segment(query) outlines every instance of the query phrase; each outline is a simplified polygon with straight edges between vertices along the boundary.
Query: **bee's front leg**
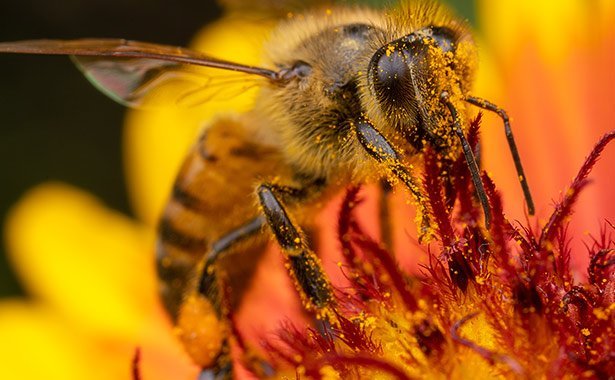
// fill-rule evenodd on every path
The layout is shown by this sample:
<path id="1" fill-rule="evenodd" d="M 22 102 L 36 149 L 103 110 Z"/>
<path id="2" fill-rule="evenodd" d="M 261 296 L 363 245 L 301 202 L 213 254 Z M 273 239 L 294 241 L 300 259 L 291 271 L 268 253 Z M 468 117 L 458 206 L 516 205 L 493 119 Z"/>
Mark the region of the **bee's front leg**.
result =
<path id="1" fill-rule="evenodd" d="M 508 115 L 505 110 L 486 100 L 471 96 L 465 99 L 469 103 L 478 107 L 495 113 L 502 119 L 504 126 L 506 136 L 516 169 L 517 173 L 524 195 L 527 205 L 529 215 L 534 215 L 535 211 L 535 207 L 531 193 L 523 167 L 519 152 L 515 142 Z M 480 161 L 477 157 L 477 161 L 480 165 Z"/>
<path id="2" fill-rule="evenodd" d="M 356 134 L 361 145 L 367 153 L 370 156 L 385 166 L 395 178 L 401 181 L 408 190 L 412 193 L 419 208 L 422 218 L 421 226 L 419 232 L 419 241 L 429 241 L 432 237 L 429 208 L 416 180 L 407 168 L 405 164 L 401 162 L 399 155 L 392 145 L 373 125 L 372 123 L 366 120 L 362 120 L 354 124 Z"/>

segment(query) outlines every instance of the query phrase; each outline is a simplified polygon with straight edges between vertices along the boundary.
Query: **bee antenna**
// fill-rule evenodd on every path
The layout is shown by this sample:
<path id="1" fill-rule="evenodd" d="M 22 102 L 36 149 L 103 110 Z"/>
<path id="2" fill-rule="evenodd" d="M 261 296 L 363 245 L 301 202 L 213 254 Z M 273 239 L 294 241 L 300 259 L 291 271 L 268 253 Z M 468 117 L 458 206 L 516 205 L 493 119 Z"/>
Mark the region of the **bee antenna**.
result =
<path id="1" fill-rule="evenodd" d="M 527 177 L 525 176 L 519 153 L 515 142 L 512 130 L 510 125 L 509 118 L 505 110 L 486 100 L 475 97 L 469 97 L 464 100 L 478 107 L 498 114 L 503 121 L 506 135 L 510 151 L 511 152 L 518 176 L 524 195 L 528 208 L 529 215 L 534 215 L 535 211 L 535 207 L 527 180 Z"/>
<path id="2" fill-rule="evenodd" d="M 468 168 L 471 174 L 472 180 L 484 212 L 486 229 L 490 227 L 491 213 L 485 189 L 479 172 L 479 168 L 471 148 L 462 130 L 457 110 L 450 100 L 448 92 L 443 91 L 440 96 L 440 101 L 446 105 L 453 119 L 453 130 L 459 139 L 461 144 Z"/>

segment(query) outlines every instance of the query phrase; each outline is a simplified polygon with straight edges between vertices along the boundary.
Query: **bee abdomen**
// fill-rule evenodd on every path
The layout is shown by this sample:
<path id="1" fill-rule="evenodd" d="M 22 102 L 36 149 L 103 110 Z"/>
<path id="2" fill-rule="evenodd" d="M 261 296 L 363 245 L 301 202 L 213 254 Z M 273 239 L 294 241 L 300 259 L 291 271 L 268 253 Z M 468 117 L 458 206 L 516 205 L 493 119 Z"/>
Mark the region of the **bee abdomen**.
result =
<path id="1" fill-rule="evenodd" d="M 158 229 L 157 260 L 157 268 L 159 280 L 159 290 L 164 305 L 175 322 L 178 318 L 180 308 L 184 301 L 185 297 L 195 285 L 196 269 L 209 248 L 210 242 L 208 238 L 210 231 L 212 209 L 202 195 L 207 195 L 207 191 L 197 191 L 195 185 L 202 187 L 201 183 L 203 178 L 207 176 L 206 168 L 212 165 L 204 165 L 204 159 L 200 154 L 200 150 L 196 146 L 186 159 L 172 189 L 171 195 L 159 224 Z"/>
<path id="2" fill-rule="evenodd" d="M 195 268 L 197 267 L 209 248 L 210 242 L 207 236 L 207 227 L 209 223 L 204 202 L 182 190 L 174 190 L 158 228 L 157 263 L 158 274 L 160 281 L 160 292 L 165 306 L 173 318 L 177 318 L 177 314 L 184 297 L 189 291 L 196 276 Z M 182 189 L 176 183 L 175 189 Z"/>
<path id="3" fill-rule="evenodd" d="M 207 243 L 204 237 L 194 236 L 186 232 L 184 232 L 176 228 L 168 218 L 163 218 L 159 227 L 159 235 L 163 244 L 170 245 L 187 253 L 198 255 L 203 254 L 207 247 Z"/>
<path id="4" fill-rule="evenodd" d="M 161 295 L 164 303 L 172 317 L 177 321 L 179 311 L 189 295 L 197 291 L 199 272 L 204 257 L 216 241 L 256 217 L 258 213 L 253 194 L 255 185 L 261 178 L 285 174 L 279 151 L 274 147 L 253 143 L 254 133 L 247 130 L 244 123 L 232 118 L 222 118 L 210 125 L 197 141 L 182 164 L 159 225 L 157 253 L 157 264 Z"/>
<path id="5" fill-rule="evenodd" d="M 164 305 L 167 310 L 174 321 L 177 319 L 180 307 L 183 301 L 184 296 L 190 287 L 195 275 L 195 269 L 199 263 L 193 257 L 187 256 L 171 246 L 166 245 L 163 241 L 159 240 L 157 244 L 156 253 L 156 264 L 159 280 L 159 292 Z"/>
<path id="6" fill-rule="evenodd" d="M 186 189 L 179 183 L 175 183 L 172 190 L 172 202 L 175 202 L 179 204 L 184 208 L 193 212 L 202 214 L 210 212 L 211 209 L 206 202 L 201 199 L 197 195 L 193 194 L 187 189 Z"/>

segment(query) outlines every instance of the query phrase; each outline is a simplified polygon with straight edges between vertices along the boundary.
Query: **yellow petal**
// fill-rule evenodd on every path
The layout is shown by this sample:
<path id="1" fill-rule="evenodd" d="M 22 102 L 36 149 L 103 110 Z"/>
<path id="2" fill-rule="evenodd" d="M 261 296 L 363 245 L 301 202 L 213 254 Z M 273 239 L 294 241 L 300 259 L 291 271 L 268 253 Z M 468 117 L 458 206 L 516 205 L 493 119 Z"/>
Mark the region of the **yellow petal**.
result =
<path id="1" fill-rule="evenodd" d="M 60 380 L 106 380 L 110 379 L 127 380 L 132 379 L 133 359 L 137 345 L 141 348 L 141 357 L 138 367 L 143 379 L 151 380 L 186 379 L 196 379 L 199 370 L 189 363 L 187 356 L 181 352 L 176 343 L 169 341 L 164 345 L 149 345 L 114 339 L 100 332 L 82 330 L 50 308 L 38 303 L 13 300 L 5 301 L 0 303 L 0 357 L 2 358 L 0 368 L 0 379 L 37 380 L 41 379 Z"/>
<path id="2" fill-rule="evenodd" d="M 0 306 L 0 357 L 0 379 L 18 379 L 22 380 L 49 379 L 79 380 L 86 379 L 102 379 L 101 374 L 92 373 L 86 360 L 90 347 L 83 344 L 79 335 L 67 332 L 66 323 L 52 314 L 48 309 L 41 306 L 30 305 L 20 301 L 1 301 Z"/>
<path id="3" fill-rule="evenodd" d="M 77 325 L 93 327 L 103 333 L 133 337 L 142 327 L 146 319 L 158 314 L 153 259 L 148 235 L 127 218 L 106 208 L 95 198 L 69 186 L 51 183 L 40 186 L 29 192 L 14 208 L 8 218 L 6 233 L 10 258 L 29 291 L 35 296 L 48 302 Z"/>
<path id="4" fill-rule="evenodd" d="M 554 0 L 532 1 L 528 0 L 514 1 L 496 1 L 480 0 L 478 8 L 479 12 L 480 28 L 486 36 L 490 36 L 489 48 L 497 51 L 497 55 L 503 59 L 512 58 L 522 53 L 528 43 L 536 43 L 543 58 L 550 62 L 555 62 L 567 54 L 571 47 L 579 44 L 585 37 L 593 20 L 589 16 L 593 14 L 599 15 L 587 1 L 583 0 L 560 1 Z"/>
<path id="5" fill-rule="evenodd" d="M 242 92 L 241 87 L 245 84 L 235 82 L 227 86 L 240 86 L 238 91 L 225 88 L 226 93 L 237 94 L 227 101 L 219 100 L 191 108 L 182 107 L 143 111 L 131 111 L 127 116 L 125 130 L 125 144 L 126 170 L 130 198 L 137 215 L 149 225 L 154 225 L 167 198 L 174 178 L 189 146 L 194 142 L 201 127 L 215 115 L 227 112 L 243 112 L 249 109 L 255 96 L 255 88 Z M 192 48 L 205 52 L 213 56 L 245 64 L 257 65 L 260 60 L 262 43 L 271 28 L 272 23 L 261 19 L 255 20 L 231 14 L 203 29 L 195 38 Z M 173 104 L 176 99 L 169 99 L 169 104 Z"/>

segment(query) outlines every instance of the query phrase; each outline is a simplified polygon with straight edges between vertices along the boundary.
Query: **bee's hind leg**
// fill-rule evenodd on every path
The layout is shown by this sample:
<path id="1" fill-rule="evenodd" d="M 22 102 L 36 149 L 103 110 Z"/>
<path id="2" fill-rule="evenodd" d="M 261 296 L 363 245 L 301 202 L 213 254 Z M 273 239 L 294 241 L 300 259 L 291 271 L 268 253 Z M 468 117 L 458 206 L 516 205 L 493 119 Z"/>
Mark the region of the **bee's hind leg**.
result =
<path id="1" fill-rule="evenodd" d="M 200 268 L 200 275 L 196 287 L 197 291 L 187 297 L 184 301 L 178 319 L 179 336 L 192 359 L 203 368 L 198 380 L 225 380 L 233 378 L 233 367 L 230 355 L 229 338 L 232 334 L 229 318 L 230 309 L 228 297 L 223 286 L 218 266 L 219 260 L 231 252 L 236 245 L 259 233 L 265 224 L 264 216 L 259 216 L 223 236 L 211 245 L 210 251 L 205 257 Z"/>
<path id="2" fill-rule="evenodd" d="M 206 255 L 198 284 L 198 290 L 199 294 L 206 298 L 211 302 L 220 317 L 223 313 L 221 302 L 222 298 L 218 286 L 218 274 L 216 266 L 220 259 L 227 254 L 239 243 L 253 236 L 259 232 L 265 224 L 265 217 L 259 216 L 226 234 L 212 244 L 209 253 Z"/>
<path id="3" fill-rule="evenodd" d="M 288 269 L 300 294 L 305 307 L 309 311 L 313 311 L 318 318 L 329 319 L 333 318 L 332 307 L 334 301 L 331 287 L 319 261 L 313 251 L 309 247 L 304 232 L 292 221 L 280 199 L 285 196 L 292 198 L 300 194 L 302 190 L 265 183 L 257 187 L 257 195 L 268 224 L 288 261 Z"/>

